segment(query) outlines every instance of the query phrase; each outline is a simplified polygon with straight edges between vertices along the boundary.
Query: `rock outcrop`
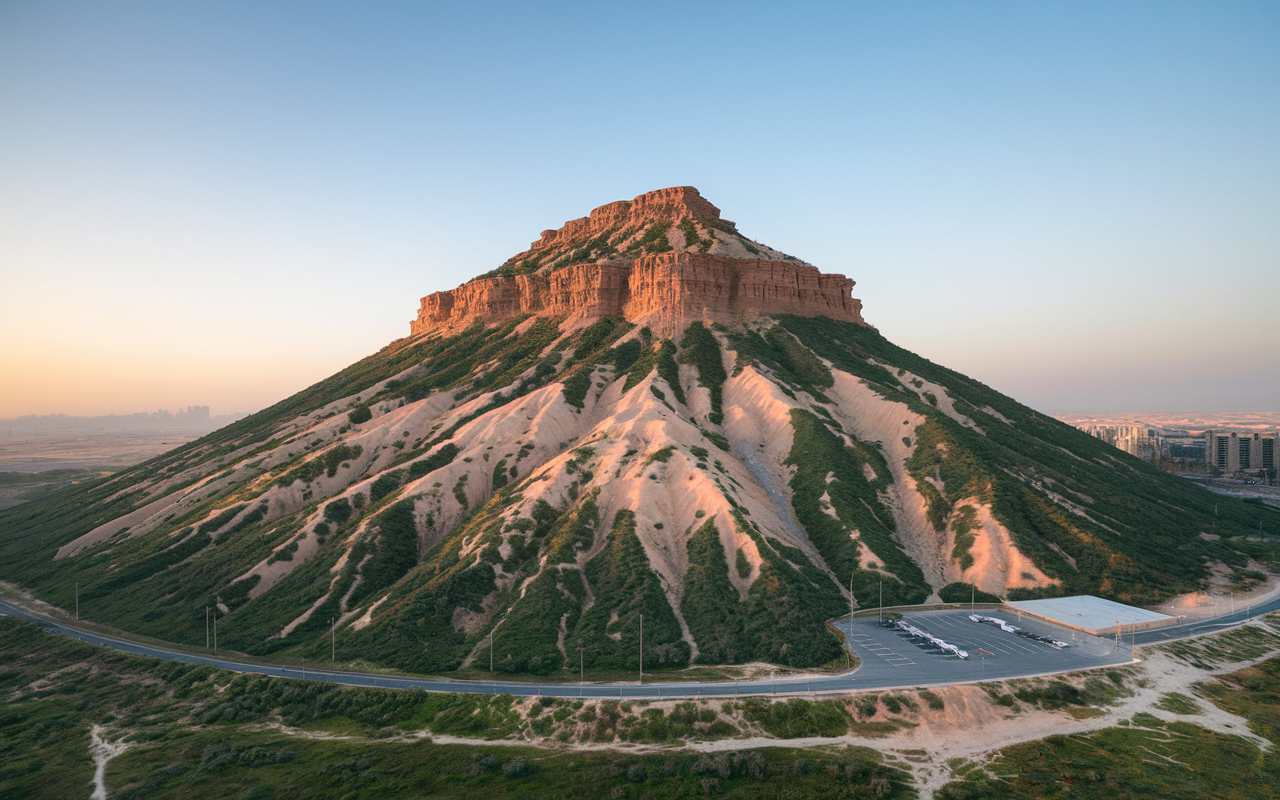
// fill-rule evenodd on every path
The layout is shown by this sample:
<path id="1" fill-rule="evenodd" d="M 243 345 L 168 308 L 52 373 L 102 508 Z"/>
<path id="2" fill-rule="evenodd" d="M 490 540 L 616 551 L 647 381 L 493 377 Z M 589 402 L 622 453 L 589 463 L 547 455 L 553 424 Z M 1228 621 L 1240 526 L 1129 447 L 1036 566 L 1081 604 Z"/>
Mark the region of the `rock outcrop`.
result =
<path id="1" fill-rule="evenodd" d="M 674 187 L 644 194 L 632 200 L 606 204 L 556 230 L 544 231 L 540 239 L 494 272 L 453 289 L 422 297 L 418 316 L 411 324 L 411 335 L 483 321 L 488 325 L 521 314 L 569 317 L 581 322 L 612 314 L 659 328 L 673 328 L 690 319 L 702 319 L 730 323 L 757 312 L 819 315 L 862 324 L 861 301 L 852 297 L 853 280 L 837 274 L 825 274 L 810 265 L 747 239 L 692 187 Z"/>
<path id="2" fill-rule="evenodd" d="M 733 222 L 721 219 L 719 209 L 701 196 L 695 187 L 686 186 L 668 188 L 642 194 L 631 201 L 619 201 L 603 205 L 593 210 L 588 217 L 571 220 L 559 229 L 543 231 L 539 240 L 531 244 L 531 251 L 553 247 L 566 242 L 576 244 L 611 231 L 619 231 L 664 221 L 675 224 L 687 218 L 714 229 L 735 233 L 736 227 Z"/>

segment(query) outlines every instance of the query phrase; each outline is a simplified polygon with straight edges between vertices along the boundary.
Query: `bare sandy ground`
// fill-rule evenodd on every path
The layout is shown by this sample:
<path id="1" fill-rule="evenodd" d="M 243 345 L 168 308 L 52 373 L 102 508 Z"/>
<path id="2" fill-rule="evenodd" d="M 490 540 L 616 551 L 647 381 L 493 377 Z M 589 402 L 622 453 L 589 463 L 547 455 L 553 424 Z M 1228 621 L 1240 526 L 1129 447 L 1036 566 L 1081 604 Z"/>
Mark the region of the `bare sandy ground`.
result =
<path id="1" fill-rule="evenodd" d="M 141 462 L 181 445 L 191 442 L 204 433 L 193 432 L 149 431 L 57 432 L 18 432 L 0 431 L 0 472 L 39 472 L 56 469 L 98 469 L 117 471 Z"/>
<path id="2" fill-rule="evenodd" d="M 108 762 L 128 749 L 133 745 L 122 739 L 112 742 L 103 737 L 105 730 L 101 725 L 94 724 L 90 733 L 91 737 L 90 752 L 95 764 L 95 770 L 93 778 L 93 790 L 89 800 L 104 800 L 108 797 L 105 782 L 105 772 Z"/>
<path id="3" fill-rule="evenodd" d="M 1172 616 L 1179 616 L 1191 621 L 1210 618 L 1233 612 L 1237 609 L 1246 609 L 1276 597 L 1280 592 L 1280 575 L 1268 574 L 1266 582 L 1245 590 L 1233 586 L 1228 579 L 1231 570 L 1219 562 L 1212 566 L 1213 576 L 1208 590 L 1180 595 L 1158 605 L 1147 606 L 1152 610 Z M 1266 568 L 1255 562 L 1249 562 L 1247 569 L 1266 573 Z"/>

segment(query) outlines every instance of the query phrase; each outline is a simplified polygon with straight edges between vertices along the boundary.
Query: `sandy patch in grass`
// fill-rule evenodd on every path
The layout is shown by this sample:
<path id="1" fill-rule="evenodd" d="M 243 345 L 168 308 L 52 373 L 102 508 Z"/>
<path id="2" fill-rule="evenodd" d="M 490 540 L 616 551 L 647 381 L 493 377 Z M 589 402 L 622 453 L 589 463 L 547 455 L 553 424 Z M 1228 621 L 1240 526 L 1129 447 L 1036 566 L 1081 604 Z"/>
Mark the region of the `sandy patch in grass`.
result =
<path id="1" fill-rule="evenodd" d="M 981 591 L 1004 597 L 1009 589 L 1042 587 L 1057 583 L 1039 569 L 1032 560 L 1020 552 L 1014 543 L 1010 532 L 992 515 L 990 506 L 971 496 L 958 502 L 957 507 L 970 506 L 976 510 L 977 526 L 972 532 L 974 540 L 968 551 L 975 563 L 959 575 L 961 581 L 975 585 Z"/>
<path id="2" fill-rule="evenodd" d="M 109 741 L 103 736 L 105 729 L 100 725 L 94 724 L 90 732 L 91 739 L 90 752 L 95 764 L 93 780 L 94 788 L 89 800 L 104 800 L 108 797 L 105 781 L 105 770 L 109 761 L 123 753 L 133 745 L 123 740 L 113 742 Z"/>
<path id="3" fill-rule="evenodd" d="M 186 494 L 188 490 L 181 490 L 167 495 L 136 510 L 97 527 L 60 548 L 54 556 L 55 560 L 76 554 L 108 539 L 123 528 L 136 526 L 153 517 L 160 515 Z"/>

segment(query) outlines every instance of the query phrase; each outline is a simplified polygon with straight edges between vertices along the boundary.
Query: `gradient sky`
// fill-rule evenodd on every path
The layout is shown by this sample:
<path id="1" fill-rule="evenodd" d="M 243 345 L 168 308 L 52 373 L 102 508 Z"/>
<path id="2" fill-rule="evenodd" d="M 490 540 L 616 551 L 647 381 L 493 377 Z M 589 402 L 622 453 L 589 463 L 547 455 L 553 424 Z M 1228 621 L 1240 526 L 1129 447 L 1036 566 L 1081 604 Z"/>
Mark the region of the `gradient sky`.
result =
<path id="1" fill-rule="evenodd" d="M 750 237 L 856 280 L 866 318 L 892 340 L 1046 411 L 1280 410 L 1280 5 L 1274 2 L 685 4 L 0 2 L 0 418 L 33 413 L 105 414 L 207 403 L 215 414 L 260 409 L 406 334 L 420 297 L 495 267 L 539 235 L 602 204 L 670 185 L 695 185 Z"/>

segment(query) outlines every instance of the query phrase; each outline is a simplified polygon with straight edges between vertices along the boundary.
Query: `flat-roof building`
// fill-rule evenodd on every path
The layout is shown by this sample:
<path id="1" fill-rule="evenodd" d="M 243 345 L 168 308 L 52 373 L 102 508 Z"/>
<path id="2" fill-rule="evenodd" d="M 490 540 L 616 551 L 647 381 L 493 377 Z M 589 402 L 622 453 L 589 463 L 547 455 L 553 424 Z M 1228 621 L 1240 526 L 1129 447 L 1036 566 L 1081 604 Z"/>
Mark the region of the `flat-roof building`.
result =
<path id="1" fill-rule="evenodd" d="M 1092 596 L 1080 596 L 1009 602 L 1005 605 L 1023 614 L 1066 627 L 1097 635 L 1105 635 L 1115 632 L 1119 623 L 1124 632 L 1159 627 L 1176 623 L 1178 618 Z"/>
<path id="2" fill-rule="evenodd" d="M 1206 450 L 1206 463 L 1211 467 L 1215 467 L 1225 473 L 1262 470 L 1273 471 L 1280 471 L 1280 448 L 1277 448 L 1275 438 L 1265 437 L 1258 433 L 1241 433 L 1217 430 L 1206 430 L 1204 435 Z"/>

